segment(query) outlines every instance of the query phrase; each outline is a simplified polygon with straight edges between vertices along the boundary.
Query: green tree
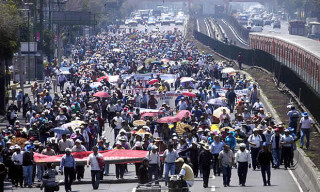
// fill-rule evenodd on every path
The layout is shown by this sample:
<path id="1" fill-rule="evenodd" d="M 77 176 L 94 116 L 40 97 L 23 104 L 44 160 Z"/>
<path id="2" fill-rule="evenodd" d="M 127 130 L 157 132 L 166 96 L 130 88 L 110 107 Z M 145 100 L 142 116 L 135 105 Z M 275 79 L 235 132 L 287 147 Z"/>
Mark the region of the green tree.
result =
<path id="1" fill-rule="evenodd" d="M 19 14 L 19 11 L 16 4 L 12 1 L 1 1 L 0 4 L 0 83 L 0 114 L 3 115 L 5 114 L 6 98 L 6 64 L 8 60 L 12 58 L 14 53 L 20 48 L 19 42 L 19 38 L 18 34 L 21 21 Z"/>

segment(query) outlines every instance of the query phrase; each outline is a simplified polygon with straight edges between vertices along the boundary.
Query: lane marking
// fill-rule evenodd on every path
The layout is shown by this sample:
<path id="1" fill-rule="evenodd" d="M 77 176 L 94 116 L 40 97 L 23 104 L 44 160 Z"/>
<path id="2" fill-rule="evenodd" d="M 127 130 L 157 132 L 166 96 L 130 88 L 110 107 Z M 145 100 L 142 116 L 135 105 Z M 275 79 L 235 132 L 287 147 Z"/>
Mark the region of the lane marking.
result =
<path id="1" fill-rule="evenodd" d="M 299 183 L 297 179 L 293 173 L 292 170 L 288 169 L 290 170 L 288 170 L 290 174 L 297 186 L 299 190 L 299 192 L 303 192 L 303 190 Z"/>
<path id="2" fill-rule="evenodd" d="M 216 178 L 215 175 L 212 175 L 212 180 L 214 180 Z"/>
<path id="3" fill-rule="evenodd" d="M 247 46 L 248 46 L 248 43 L 239 36 L 235 31 L 233 27 L 234 26 L 229 25 L 224 19 L 221 19 L 221 20 L 226 26 L 230 28 L 231 32 L 232 32 L 239 42 Z"/>
<path id="4" fill-rule="evenodd" d="M 132 192 L 136 192 L 136 188 L 133 188 Z"/>
<path id="5" fill-rule="evenodd" d="M 211 186 L 211 191 L 215 191 L 216 189 L 216 187 L 215 186 Z"/>
<path id="6" fill-rule="evenodd" d="M 200 32 L 199 20 L 197 18 L 197 31 Z"/>
<path id="7" fill-rule="evenodd" d="M 206 26 L 207 30 L 207 33 L 210 38 L 211 36 L 211 32 L 210 34 L 209 26 L 207 22 L 206 18 L 204 18 L 204 22 Z"/>

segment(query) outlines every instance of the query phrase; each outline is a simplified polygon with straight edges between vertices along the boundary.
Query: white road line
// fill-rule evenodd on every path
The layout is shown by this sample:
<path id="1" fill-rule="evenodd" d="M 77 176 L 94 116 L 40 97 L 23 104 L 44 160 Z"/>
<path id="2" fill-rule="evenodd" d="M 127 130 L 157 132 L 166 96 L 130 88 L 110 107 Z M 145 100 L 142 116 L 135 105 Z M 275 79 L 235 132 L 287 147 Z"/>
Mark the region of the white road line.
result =
<path id="1" fill-rule="evenodd" d="M 290 174 L 297 186 L 299 190 L 299 192 L 303 192 L 303 190 L 299 183 L 297 179 L 291 170 L 290 169 L 288 170 Z"/>
<path id="2" fill-rule="evenodd" d="M 207 30 L 208 36 L 211 37 L 211 36 L 208 23 L 207 22 L 205 17 L 204 22 L 205 23 Z"/>
<path id="3" fill-rule="evenodd" d="M 136 188 L 133 188 L 132 192 L 136 192 Z"/>
<path id="4" fill-rule="evenodd" d="M 215 191 L 216 189 L 216 187 L 215 186 L 211 186 L 211 191 Z"/>
<path id="5" fill-rule="evenodd" d="M 212 176 L 212 180 L 214 180 L 216 178 L 213 174 Z"/>
<path id="6" fill-rule="evenodd" d="M 200 28 L 198 18 L 197 21 L 197 31 L 200 32 Z"/>
<path id="7" fill-rule="evenodd" d="M 248 42 L 247 44 L 246 41 L 241 38 L 235 31 L 233 27 L 234 26 L 229 25 L 224 19 L 220 20 L 228 27 L 229 27 L 231 31 L 238 40 L 239 42 L 247 46 L 248 46 Z"/>

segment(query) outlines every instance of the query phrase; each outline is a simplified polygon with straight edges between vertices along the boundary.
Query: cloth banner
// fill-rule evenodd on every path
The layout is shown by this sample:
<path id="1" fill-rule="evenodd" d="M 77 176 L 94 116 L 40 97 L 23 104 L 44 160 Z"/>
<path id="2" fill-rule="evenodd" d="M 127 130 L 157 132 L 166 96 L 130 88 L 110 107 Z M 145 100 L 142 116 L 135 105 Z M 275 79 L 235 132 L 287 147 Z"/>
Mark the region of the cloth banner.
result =
<path id="1" fill-rule="evenodd" d="M 148 151 L 140 150 L 108 150 L 106 151 L 99 151 L 103 156 L 105 163 L 113 164 L 130 163 L 134 163 L 141 162 L 147 155 Z M 34 153 L 34 159 L 37 165 L 38 164 L 44 164 L 49 163 L 60 164 L 63 154 L 53 156 L 49 156 L 37 153 Z M 94 152 L 91 151 L 87 151 L 83 152 L 76 152 L 72 153 L 76 161 L 77 165 L 82 165 L 86 164 L 88 156 Z"/>

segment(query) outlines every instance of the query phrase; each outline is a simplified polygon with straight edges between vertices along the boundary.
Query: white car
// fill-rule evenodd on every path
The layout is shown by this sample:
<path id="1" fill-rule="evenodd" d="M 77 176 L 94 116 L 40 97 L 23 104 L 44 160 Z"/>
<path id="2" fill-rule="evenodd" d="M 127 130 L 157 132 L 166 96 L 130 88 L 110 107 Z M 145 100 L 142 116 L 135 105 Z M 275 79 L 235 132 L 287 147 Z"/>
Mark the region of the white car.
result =
<path id="1" fill-rule="evenodd" d="M 181 19 L 179 19 L 175 21 L 175 25 L 183 25 L 184 21 Z"/>
<path id="2" fill-rule="evenodd" d="M 263 27 L 261 26 L 252 26 L 250 30 L 254 32 L 262 32 L 263 31 Z"/>

